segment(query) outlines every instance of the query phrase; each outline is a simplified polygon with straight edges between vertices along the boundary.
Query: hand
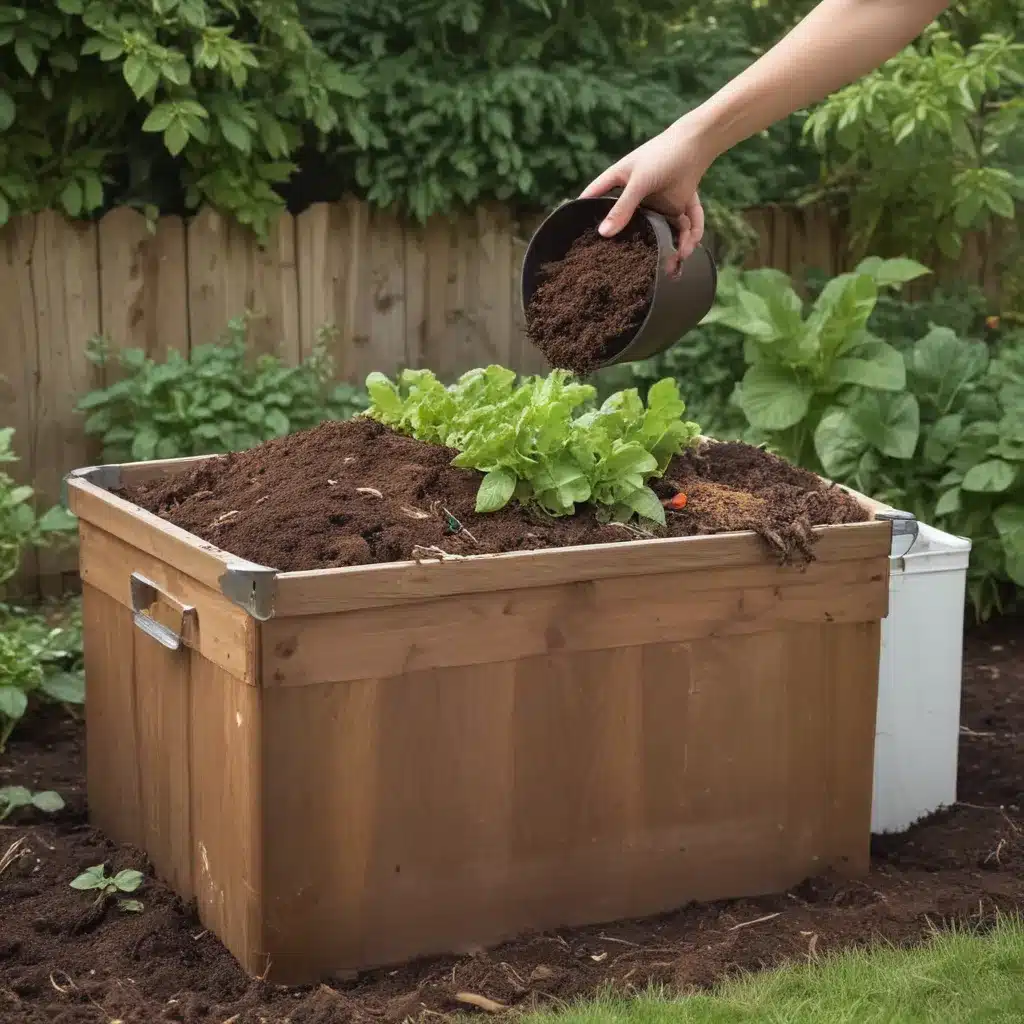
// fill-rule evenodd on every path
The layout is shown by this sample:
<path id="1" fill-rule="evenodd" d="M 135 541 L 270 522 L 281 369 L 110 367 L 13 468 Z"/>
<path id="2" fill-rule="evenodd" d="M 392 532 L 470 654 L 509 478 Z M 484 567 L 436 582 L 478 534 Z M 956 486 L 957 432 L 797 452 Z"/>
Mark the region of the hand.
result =
<path id="1" fill-rule="evenodd" d="M 599 197 L 615 187 L 622 187 L 622 193 L 598 229 L 603 236 L 610 238 L 624 228 L 641 202 L 666 216 L 670 224 L 678 233 L 677 250 L 668 267 L 670 272 L 675 273 L 680 263 L 691 254 L 704 233 L 705 218 L 696 187 L 712 159 L 700 133 L 683 118 L 627 155 L 594 180 L 581 194 L 581 198 Z"/>

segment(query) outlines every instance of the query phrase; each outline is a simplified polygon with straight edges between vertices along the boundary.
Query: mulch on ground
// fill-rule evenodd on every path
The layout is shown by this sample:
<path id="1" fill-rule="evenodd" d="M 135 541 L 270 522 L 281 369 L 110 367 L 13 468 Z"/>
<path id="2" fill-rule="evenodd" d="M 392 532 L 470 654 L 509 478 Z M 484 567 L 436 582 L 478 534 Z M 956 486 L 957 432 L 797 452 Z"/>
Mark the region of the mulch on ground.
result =
<path id="1" fill-rule="evenodd" d="M 120 491 L 124 498 L 232 554 L 285 572 L 411 560 L 421 551 L 461 556 L 598 543 L 627 542 L 655 535 L 682 536 L 749 530 L 758 533 L 781 561 L 812 559 L 812 526 L 864 521 L 869 514 L 845 492 L 761 449 L 738 442 L 707 443 L 674 459 L 654 489 L 663 500 L 684 492 L 686 507 L 668 511 L 666 527 L 643 533 L 632 527 L 599 522 L 591 506 L 582 506 L 574 516 L 556 518 L 513 502 L 496 513 L 476 514 L 475 505 L 482 474 L 450 465 L 457 452 L 400 435 L 372 420 L 361 418 L 343 422 L 334 421 L 239 453 L 208 460 L 187 472 Z"/>
<path id="2" fill-rule="evenodd" d="M 970 631 L 967 644 L 959 782 L 961 805 L 935 816 L 902 836 L 875 839 L 872 874 L 859 882 L 814 879 L 781 896 L 687 906 L 657 918 L 530 937 L 478 955 L 439 959 L 293 991 L 248 978 L 188 908 L 150 877 L 139 894 L 146 907 L 140 915 L 91 910 L 91 898 L 67 885 L 84 868 L 105 860 L 112 869 L 147 866 L 142 855 L 109 842 L 86 825 L 81 726 L 56 712 L 40 717 L 17 733 L 0 767 L 0 782 L 59 789 L 69 805 L 54 821 L 19 821 L 0 829 L 0 918 L 0 1021 L 22 1024 L 147 1024 L 166 1021 L 187 1024 L 342 1024 L 436 1018 L 466 1009 L 456 995 L 471 992 L 519 1009 L 554 1005 L 610 987 L 625 992 L 659 982 L 678 990 L 707 985 L 740 970 L 755 970 L 788 960 L 805 961 L 830 950 L 879 939 L 913 944 L 941 923 L 990 924 L 998 912 L 1024 911 L 1024 621 L 1017 617 Z"/>

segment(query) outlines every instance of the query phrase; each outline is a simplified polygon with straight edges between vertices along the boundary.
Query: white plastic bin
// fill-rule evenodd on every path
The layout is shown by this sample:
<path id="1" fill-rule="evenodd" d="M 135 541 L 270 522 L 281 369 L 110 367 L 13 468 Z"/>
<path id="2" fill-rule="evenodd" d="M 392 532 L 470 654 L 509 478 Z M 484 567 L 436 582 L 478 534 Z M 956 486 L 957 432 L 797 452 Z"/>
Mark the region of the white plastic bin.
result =
<path id="1" fill-rule="evenodd" d="M 917 539 L 908 554 L 891 562 L 889 616 L 883 620 L 873 788 L 872 827 L 873 833 L 902 832 L 921 818 L 955 802 L 960 716 L 966 574 L 972 543 L 920 523 Z"/>

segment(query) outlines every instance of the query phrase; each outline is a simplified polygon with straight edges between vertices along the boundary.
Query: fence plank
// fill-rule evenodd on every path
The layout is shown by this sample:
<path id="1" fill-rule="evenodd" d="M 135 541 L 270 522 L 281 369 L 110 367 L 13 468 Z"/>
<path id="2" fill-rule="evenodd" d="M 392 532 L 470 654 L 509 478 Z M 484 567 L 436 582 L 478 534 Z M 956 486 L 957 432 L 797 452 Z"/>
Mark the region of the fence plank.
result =
<path id="1" fill-rule="evenodd" d="M 59 502 L 63 475 L 72 468 L 90 463 L 91 457 L 76 404 L 83 395 L 101 383 L 98 369 L 86 359 L 86 341 L 100 331 L 100 285 L 97 231 L 95 225 L 69 222 L 58 214 L 50 211 L 37 215 L 30 274 L 36 298 L 36 320 L 39 351 L 34 482 L 41 508 Z M 63 574 L 74 574 L 78 560 L 75 551 L 58 553 L 43 550 L 39 555 L 40 586 L 43 594 L 60 594 L 64 588 Z"/>
<path id="2" fill-rule="evenodd" d="M 14 427 L 13 448 L 19 459 L 17 463 L 3 467 L 18 483 L 34 485 L 36 479 L 39 371 L 39 351 L 36 318 L 36 300 L 31 272 L 31 260 L 37 226 L 36 218 L 27 215 L 14 218 L 3 230 L 0 266 L 0 300 L 5 311 L 4 329 L 0 333 L 0 427 Z M 37 592 L 39 569 L 37 552 L 28 551 L 23 561 L 21 572 L 8 586 L 12 594 L 25 595 Z"/>
<path id="3" fill-rule="evenodd" d="M 369 321 L 364 342 L 362 333 L 358 336 L 350 354 L 346 375 L 355 380 L 363 380 L 370 371 L 378 370 L 390 375 L 404 366 L 406 354 L 405 267 L 405 242 L 402 223 L 393 213 L 375 211 L 369 223 L 370 254 L 363 264 L 369 278 L 358 290 L 366 289 L 370 300 L 364 309 Z"/>
<path id="4" fill-rule="evenodd" d="M 105 215 L 98 225 L 100 292 L 100 330 L 115 349 L 140 348 L 155 360 L 163 360 L 172 349 L 187 354 L 189 347 L 187 268 L 184 223 L 177 217 L 161 217 L 152 233 L 142 213 L 128 208 L 118 208 Z"/>
<path id="5" fill-rule="evenodd" d="M 246 289 L 247 303 L 256 315 L 251 325 L 249 338 L 254 354 L 275 354 L 289 365 L 295 365 L 301 360 L 301 339 L 296 248 L 296 231 L 294 218 L 285 212 L 272 228 L 266 246 L 253 245 Z"/>

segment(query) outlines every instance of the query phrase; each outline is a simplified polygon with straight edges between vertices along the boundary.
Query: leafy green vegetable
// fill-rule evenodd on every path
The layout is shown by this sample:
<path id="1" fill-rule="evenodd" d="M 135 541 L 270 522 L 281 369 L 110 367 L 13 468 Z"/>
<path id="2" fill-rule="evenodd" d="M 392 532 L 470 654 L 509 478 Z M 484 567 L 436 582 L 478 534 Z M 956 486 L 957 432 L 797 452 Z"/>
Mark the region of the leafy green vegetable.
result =
<path id="1" fill-rule="evenodd" d="M 45 813 L 53 814 L 63 809 L 65 805 L 60 795 L 54 791 L 40 791 L 34 792 L 20 786 L 0 787 L 0 821 L 6 820 L 14 811 L 24 808 L 32 807 Z"/>
<path id="2" fill-rule="evenodd" d="M 485 473 L 477 498 L 477 512 L 496 512 L 514 498 L 524 503 L 533 502 L 555 517 L 574 514 L 577 504 L 593 502 L 612 518 L 622 521 L 635 514 L 664 525 L 664 509 L 647 482 L 663 474 L 672 458 L 694 442 L 700 433 L 698 425 L 682 420 L 685 407 L 676 381 L 668 377 L 649 387 L 646 406 L 635 388 L 618 392 L 594 409 L 595 389 L 556 369 L 546 378 L 532 377 L 517 384 L 515 372 L 496 365 L 466 373 L 447 388 L 428 370 L 405 370 L 395 382 L 380 373 L 371 374 L 365 383 L 372 403 L 366 415 L 422 441 L 457 449 L 453 464 Z"/>

